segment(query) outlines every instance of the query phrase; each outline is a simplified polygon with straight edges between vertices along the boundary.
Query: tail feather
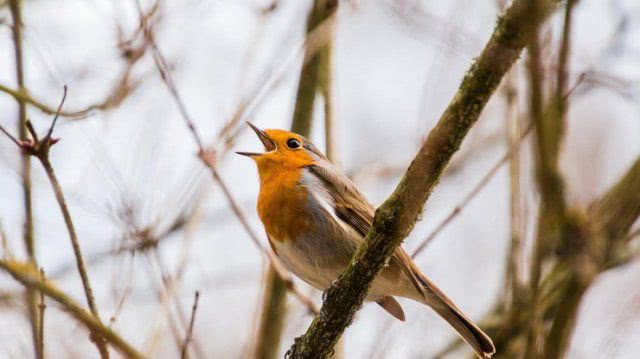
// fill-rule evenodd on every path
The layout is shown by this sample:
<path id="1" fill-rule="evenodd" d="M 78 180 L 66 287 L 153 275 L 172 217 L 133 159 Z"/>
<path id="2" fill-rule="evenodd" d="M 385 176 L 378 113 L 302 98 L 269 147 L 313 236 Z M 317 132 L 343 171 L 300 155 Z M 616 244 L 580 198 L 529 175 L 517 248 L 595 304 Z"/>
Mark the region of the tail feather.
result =
<path id="1" fill-rule="evenodd" d="M 489 358 L 495 353 L 495 347 L 490 337 L 486 334 L 469 319 L 448 297 L 427 278 L 419 272 L 417 276 L 424 289 L 425 304 L 429 305 L 433 309 L 455 329 L 458 333 L 474 350 L 479 357 L 484 359 Z"/>

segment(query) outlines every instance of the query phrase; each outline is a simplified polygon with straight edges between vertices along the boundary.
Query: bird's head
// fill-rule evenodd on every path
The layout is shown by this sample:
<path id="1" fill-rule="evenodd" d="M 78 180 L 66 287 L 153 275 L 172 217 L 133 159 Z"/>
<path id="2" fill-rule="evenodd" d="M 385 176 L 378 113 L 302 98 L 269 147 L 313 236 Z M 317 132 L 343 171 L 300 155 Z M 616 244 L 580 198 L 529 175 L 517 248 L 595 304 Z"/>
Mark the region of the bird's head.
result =
<path id="1" fill-rule="evenodd" d="M 263 144 L 264 148 L 264 152 L 260 153 L 252 152 L 235 152 L 238 154 L 252 158 L 256 163 L 261 176 L 270 171 L 277 171 L 298 169 L 314 164 L 318 158 L 324 158 L 324 155 L 315 148 L 315 146 L 304 137 L 295 133 L 278 129 L 272 129 L 262 130 L 247 121 L 247 124 L 251 127 Z"/>

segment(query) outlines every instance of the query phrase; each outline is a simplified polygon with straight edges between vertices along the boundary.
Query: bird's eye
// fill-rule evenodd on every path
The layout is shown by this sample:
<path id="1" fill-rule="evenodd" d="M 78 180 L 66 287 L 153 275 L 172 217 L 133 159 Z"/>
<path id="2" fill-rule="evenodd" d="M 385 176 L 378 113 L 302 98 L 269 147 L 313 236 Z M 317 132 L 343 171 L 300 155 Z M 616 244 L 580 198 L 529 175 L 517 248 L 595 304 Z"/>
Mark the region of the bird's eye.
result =
<path id="1" fill-rule="evenodd" d="M 287 141 L 287 146 L 291 149 L 296 149 L 300 147 L 301 145 L 300 143 L 297 139 L 293 138 L 292 138 Z"/>

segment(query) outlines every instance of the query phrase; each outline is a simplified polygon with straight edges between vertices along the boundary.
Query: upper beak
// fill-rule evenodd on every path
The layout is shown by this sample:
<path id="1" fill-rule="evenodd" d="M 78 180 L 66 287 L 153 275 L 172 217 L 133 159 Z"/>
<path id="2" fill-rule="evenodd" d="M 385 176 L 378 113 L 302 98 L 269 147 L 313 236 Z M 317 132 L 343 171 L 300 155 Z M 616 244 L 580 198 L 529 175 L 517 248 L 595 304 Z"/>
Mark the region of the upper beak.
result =
<path id="1" fill-rule="evenodd" d="M 276 149 L 276 143 L 262 130 L 261 130 L 249 122 L 246 122 L 256 134 L 264 145 L 265 153 Z M 244 152 L 235 152 L 238 154 L 249 157 L 258 156 L 262 155 L 264 153 Z"/>

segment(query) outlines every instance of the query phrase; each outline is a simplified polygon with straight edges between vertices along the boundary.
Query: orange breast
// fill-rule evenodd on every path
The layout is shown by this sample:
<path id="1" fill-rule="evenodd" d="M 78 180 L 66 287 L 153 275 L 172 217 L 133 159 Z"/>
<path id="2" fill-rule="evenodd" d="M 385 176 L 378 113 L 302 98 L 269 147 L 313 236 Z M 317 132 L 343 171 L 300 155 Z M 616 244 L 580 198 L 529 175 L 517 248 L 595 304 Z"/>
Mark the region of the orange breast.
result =
<path id="1" fill-rule="evenodd" d="M 260 192 L 258 200 L 258 213 L 271 240 L 280 241 L 293 240 L 308 228 L 308 220 L 304 213 L 308 194 L 307 190 L 298 184 L 302 175 L 302 169 L 285 169 L 278 171 L 272 171 L 266 176 L 261 176 L 261 183 Z"/>

